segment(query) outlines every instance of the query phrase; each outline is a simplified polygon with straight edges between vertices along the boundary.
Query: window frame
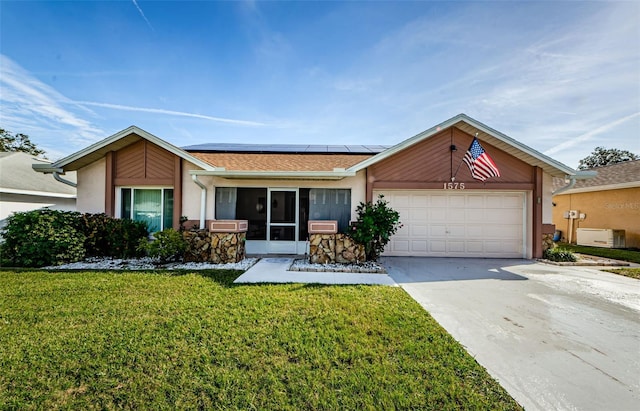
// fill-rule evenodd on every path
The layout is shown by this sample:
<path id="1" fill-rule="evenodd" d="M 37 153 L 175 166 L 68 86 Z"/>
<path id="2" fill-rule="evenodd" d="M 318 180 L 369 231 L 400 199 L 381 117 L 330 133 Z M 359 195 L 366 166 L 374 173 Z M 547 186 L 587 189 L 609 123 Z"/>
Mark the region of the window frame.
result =
<path id="1" fill-rule="evenodd" d="M 160 227 L 159 231 L 169 228 L 173 228 L 173 222 L 170 227 L 165 227 L 165 190 L 173 190 L 173 206 L 175 211 L 175 190 L 173 186 L 146 186 L 132 185 L 130 186 L 117 186 L 115 195 L 116 199 L 115 216 L 117 218 L 124 218 L 133 220 L 134 202 L 134 196 L 135 190 L 160 190 Z M 131 214 L 127 217 L 122 216 L 122 204 L 123 196 L 122 192 L 126 189 L 131 190 L 130 195 Z M 173 221 L 173 214 L 171 217 L 171 221 Z"/>

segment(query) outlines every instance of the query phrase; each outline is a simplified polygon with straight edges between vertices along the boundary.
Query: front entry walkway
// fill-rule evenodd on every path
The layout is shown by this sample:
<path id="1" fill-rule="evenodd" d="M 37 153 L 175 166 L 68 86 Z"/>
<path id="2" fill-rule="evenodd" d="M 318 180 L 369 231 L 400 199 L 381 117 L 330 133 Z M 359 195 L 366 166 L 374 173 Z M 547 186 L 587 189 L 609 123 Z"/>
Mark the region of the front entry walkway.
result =
<path id="1" fill-rule="evenodd" d="M 388 257 L 381 260 L 392 278 L 428 311 L 527 410 L 640 410 L 640 281 L 588 267 L 565 267 L 548 265 L 529 260 Z"/>
<path id="2" fill-rule="evenodd" d="M 397 284 L 386 274 L 347 273 L 341 272 L 320 272 L 288 271 L 289 266 L 293 263 L 294 258 L 286 258 L 262 258 L 254 265 L 234 281 L 234 283 L 304 283 L 327 284 L 354 284 L 385 285 L 394 286 Z"/>

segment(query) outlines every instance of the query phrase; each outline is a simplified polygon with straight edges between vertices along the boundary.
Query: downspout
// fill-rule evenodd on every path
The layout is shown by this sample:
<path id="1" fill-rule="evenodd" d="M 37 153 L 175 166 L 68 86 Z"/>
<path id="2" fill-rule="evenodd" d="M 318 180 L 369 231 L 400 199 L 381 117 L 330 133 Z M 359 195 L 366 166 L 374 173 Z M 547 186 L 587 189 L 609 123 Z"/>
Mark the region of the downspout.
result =
<path id="1" fill-rule="evenodd" d="M 578 179 L 582 180 L 589 179 L 593 178 L 597 176 L 597 171 L 579 171 L 574 175 L 567 176 L 570 181 L 567 185 L 556 190 L 552 192 L 552 196 L 572 189 L 575 185 Z"/>
<path id="2" fill-rule="evenodd" d="M 205 226 L 205 222 L 206 202 L 207 190 L 205 185 L 200 181 L 198 180 L 198 176 L 194 174 L 192 177 L 193 182 L 201 188 L 201 196 L 200 215 L 200 219 L 199 228 L 204 230 Z"/>
<path id="3" fill-rule="evenodd" d="M 77 183 L 61 178 L 58 172 L 53 172 L 54 179 L 64 184 L 77 188 Z"/>
<path id="4" fill-rule="evenodd" d="M 561 187 L 556 190 L 552 192 L 552 195 L 555 195 L 571 189 L 575 186 L 577 179 L 576 181 L 576 176 L 569 176 L 569 180 L 570 178 L 568 185 Z"/>

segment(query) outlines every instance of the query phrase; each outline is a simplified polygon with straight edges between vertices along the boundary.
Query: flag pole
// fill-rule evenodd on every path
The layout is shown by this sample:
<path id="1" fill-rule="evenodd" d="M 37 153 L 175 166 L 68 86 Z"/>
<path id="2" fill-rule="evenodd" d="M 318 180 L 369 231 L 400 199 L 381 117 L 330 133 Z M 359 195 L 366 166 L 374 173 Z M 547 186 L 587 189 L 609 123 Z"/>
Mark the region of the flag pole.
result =
<path id="1" fill-rule="evenodd" d="M 451 181 L 454 182 L 458 172 L 461 166 L 464 161 L 464 156 L 463 158 L 460 162 L 456 170 L 456 171 L 451 178 Z M 475 134 L 475 139 L 477 139 L 479 133 L 477 131 Z M 472 143 L 473 145 L 473 140 Z"/>

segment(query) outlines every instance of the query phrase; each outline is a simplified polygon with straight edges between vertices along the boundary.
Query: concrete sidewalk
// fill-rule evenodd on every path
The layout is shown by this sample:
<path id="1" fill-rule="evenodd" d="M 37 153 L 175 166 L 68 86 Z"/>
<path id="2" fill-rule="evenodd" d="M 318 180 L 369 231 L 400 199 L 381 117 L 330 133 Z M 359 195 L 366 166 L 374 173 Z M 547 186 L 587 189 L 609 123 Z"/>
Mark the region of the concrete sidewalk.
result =
<path id="1" fill-rule="evenodd" d="M 343 285 L 352 284 L 380 285 L 397 286 L 396 282 L 386 274 L 349 273 L 341 272 L 321 272 L 287 271 L 293 262 L 294 258 L 262 258 L 254 265 L 234 281 L 234 283 L 304 283 L 327 284 L 339 284 Z"/>

